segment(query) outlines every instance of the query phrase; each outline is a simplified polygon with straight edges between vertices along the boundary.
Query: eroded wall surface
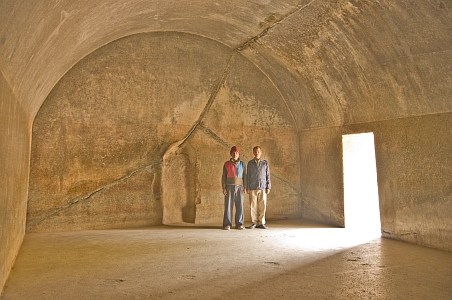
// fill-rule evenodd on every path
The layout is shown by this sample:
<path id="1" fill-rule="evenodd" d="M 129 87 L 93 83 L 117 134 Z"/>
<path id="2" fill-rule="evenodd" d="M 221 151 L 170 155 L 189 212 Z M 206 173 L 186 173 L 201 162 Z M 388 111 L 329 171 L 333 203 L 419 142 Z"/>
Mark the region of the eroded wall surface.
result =
<path id="1" fill-rule="evenodd" d="M 446 113 L 395 120 L 376 124 L 375 133 L 377 169 L 382 229 L 382 236 L 446 250 L 452 251 L 452 184 L 452 113 Z"/>
<path id="2" fill-rule="evenodd" d="M 51 118 L 35 122 L 37 144 L 33 164 L 37 167 L 32 175 L 35 185 L 31 188 L 29 230 L 61 230 L 75 228 L 104 228 L 110 221 L 117 227 L 179 221 L 216 221 L 219 203 L 214 174 L 227 157 L 228 148 L 235 144 L 246 150 L 259 143 L 264 147 L 264 154 L 274 168 L 277 185 L 269 200 L 273 217 L 304 214 L 328 223 L 342 225 L 341 170 L 338 128 L 358 124 L 383 124 L 384 137 L 393 143 L 391 130 L 403 137 L 396 126 L 401 119 L 451 113 L 452 109 L 451 34 L 452 7 L 448 1 L 429 0 L 423 1 L 300 0 L 207 2 L 203 0 L 184 2 L 102 0 L 90 1 L 2 0 L 0 4 L 0 66 L 2 74 L 1 148 L 2 172 L 14 174 L 21 186 L 12 188 L 8 178 L 1 182 L 6 220 L 17 217 L 18 223 L 2 220 L 3 230 L 15 236 L 1 245 L 2 257 L 14 258 L 23 233 L 14 226 L 23 226 L 29 157 L 25 146 L 30 144 L 33 120 L 41 108 Z M 410 220 L 423 220 L 422 213 L 387 201 L 403 202 L 397 190 L 385 195 L 385 229 L 393 237 L 430 245 L 438 242 L 411 232 L 432 233 L 433 240 L 447 232 L 448 221 L 415 227 Z M 114 51 L 95 50 L 121 38 L 145 32 L 162 33 L 159 42 L 153 43 L 157 50 L 130 53 L 121 57 L 113 56 L 135 46 L 131 39 L 108 47 L 120 47 Z M 439 179 L 436 184 L 444 193 L 436 195 L 431 205 L 450 206 L 449 183 Z M 403 188 L 413 172 L 392 167 L 392 184 Z M 235 111 L 226 110 L 228 103 L 240 103 L 244 113 L 239 115 L 238 136 L 229 132 Z M 415 198 L 425 206 L 432 198 L 428 188 L 418 188 Z M 165 189 L 165 181 L 171 186 L 181 182 L 197 187 L 176 191 Z M 406 156 L 421 150 L 405 138 Z M 166 59 L 165 64 L 151 65 L 145 58 Z M 254 116 L 257 108 L 265 110 L 266 122 Z M 262 142 L 253 140 L 255 133 L 271 136 Z M 433 141 L 441 145 L 443 138 L 438 130 Z M 297 172 L 289 160 L 298 158 L 300 162 Z M 85 68 L 95 56 L 99 56 L 88 73 Z M 115 197 L 128 194 L 127 207 L 122 206 L 123 200 Z M 391 154 L 382 165 L 393 164 Z M 109 211 L 101 215 L 101 202 Z M 276 195 L 284 195 L 288 198 L 281 202 Z M 127 218 L 128 211 L 135 215 L 133 220 Z M 171 32 L 180 32 L 178 41 Z M 425 146 L 421 155 L 429 156 Z M 398 224 L 401 214 L 407 219 Z M 42 158 L 43 152 L 54 157 Z M 42 179 L 47 172 L 52 179 Z M 433 178 L 444 178 L 431 172 Z M 157 75 L 154 80 L 148 70 Z"/>
<path id="3" fill-rule="evenodd" d="M 303 218 L 309 219 L 341 227 L 345 227 L 344 210 L 344 196 L 343 175 L 342 152 L 342 136 L 340 127 L 334 127 L 300 132 L 300 167 L 302 171 L 301 182 L 302 197 L 300 198 Z"/>
<path id="4" fill-rule="evenodd" d="M 9 87 L 4 78 L 0 72 L 0 182 L 0 287 L 3 287 L 21 245 L 23 237 L 25 233 L 25 224 L 27 209 L 28 176 L 29 168 L 30 142 L 29 119 Z"/>
<path id="5" fill-rule="evenodd" d="M 302 163 L 302 217 L 344 227 L 343 202 L 343 185 L 337 180 L 343 171 L 341 141 L 343 134 L 370 132 L 374 133 L 382 236 L 450 251 L 452 247 L 452 222 L 450 217 L 452 213 L 452 139 L 452 113 L 444 113 L 379 122 L 374 122 L 314 130 L 302 133 L 301 159 Z"/>
<path id="6" fill-rule="evenodd" d="M 275 201 L 269 200 L 268 218 L 300 217 L 300 206 L 298 201 L 299 169 L 297 164 L 298 144 L 294 120 L 276 88 L 256 66 L 224 45 L 202 37 L 178 33 L 149 33 L 127 37 L 103 47 L 80 62 L 60 81 L 41 108 L 34 122 L 27 227 L 29 232 L 63 230 L 109 228 L 178 223 L 222 223 L 223 201 L 220 181 L 223 163 L 229 158 L 229 149 L 233 144 L 242 149 L 242 159 L 246 162 L 252 158 L 252 147 L 260 144 L 270 164 L 274 186 Z"/>

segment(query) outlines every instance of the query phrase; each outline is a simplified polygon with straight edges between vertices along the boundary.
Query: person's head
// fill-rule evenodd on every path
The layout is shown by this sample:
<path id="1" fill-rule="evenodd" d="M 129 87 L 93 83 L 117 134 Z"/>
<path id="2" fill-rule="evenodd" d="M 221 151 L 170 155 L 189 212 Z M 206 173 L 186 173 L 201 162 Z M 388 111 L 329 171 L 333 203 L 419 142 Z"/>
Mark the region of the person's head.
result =
<path id="1" fill-rule="evenodd" d="M 237 160 L 239 158 L 240 152 L 239 148 L 235 146 L 233 146 L 230 151 L 230 154 L 233 159 Z"/>
<path id="2" fill-rule="evenodd" d="M 262 154 L 262 150 L 260 146 L 255 146 L 253 149 L 253 154 L 255 158 L 256 159 L 260 159 L 260 158 Z"/>

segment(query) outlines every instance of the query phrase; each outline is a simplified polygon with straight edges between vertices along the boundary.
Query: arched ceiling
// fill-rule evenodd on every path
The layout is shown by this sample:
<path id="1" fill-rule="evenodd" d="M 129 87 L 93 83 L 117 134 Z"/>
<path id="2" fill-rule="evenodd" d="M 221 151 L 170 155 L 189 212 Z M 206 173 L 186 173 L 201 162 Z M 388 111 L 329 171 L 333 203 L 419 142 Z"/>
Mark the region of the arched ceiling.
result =
<path id="1" fill-rule="evenodd" d="M 142 32 L 170 31 L 190 33 L 218 41 L 239 52 L 253 62 L 278 88 L 297 120 L 299 129 L 373 121 L 450 111 L 451 103 L 452 70 L 449 63 L 452 59 L 452 4 L 448 1 L 431 0 L 423 1 L 345 1 L 314 0 L 256 1 L 190 1 L 106 0 L 92 1 L 2 0 L 0 4 L 0 70 L 25 111 L 33 118 L 52 89 L 64 74 L 81 59 L 102 46 L 119 38 Z"/>

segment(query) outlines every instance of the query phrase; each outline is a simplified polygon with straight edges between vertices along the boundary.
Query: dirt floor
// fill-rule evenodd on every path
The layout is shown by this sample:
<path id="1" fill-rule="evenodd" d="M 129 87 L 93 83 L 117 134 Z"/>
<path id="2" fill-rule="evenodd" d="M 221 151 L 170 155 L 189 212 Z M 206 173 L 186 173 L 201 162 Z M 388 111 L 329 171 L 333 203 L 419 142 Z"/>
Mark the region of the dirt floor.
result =
<path id="1" fill-rule="evenodd" d="M 452 253 L 381 238 L 358 237 L 356 233 L 342 228 L 334 228 L 301 220 L 268 221 L 269 229 L 222 230 L 220 226 L 161 226 L 148 228 L 121 230 L 109 230 L 27 234 L 15 265 L 0 298 L 5 300 L 14 299 L 452 299 Z"/>

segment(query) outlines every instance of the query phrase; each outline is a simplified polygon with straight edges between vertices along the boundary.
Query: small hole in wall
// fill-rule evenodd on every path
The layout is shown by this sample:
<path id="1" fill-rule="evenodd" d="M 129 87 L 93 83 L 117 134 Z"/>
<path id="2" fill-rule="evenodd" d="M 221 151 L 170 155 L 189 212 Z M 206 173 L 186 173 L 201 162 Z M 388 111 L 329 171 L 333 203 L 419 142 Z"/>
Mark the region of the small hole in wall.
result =
<path id="1" fill-rule="evenodd" d="M 374 133 L 342 135 L 343 155 L 344 183 L 344 204 L 345 228 L 366 239 L 373 239 L 381 237 L 381 229 L 378 188 L 375 153 L 374 138 Z"/>

